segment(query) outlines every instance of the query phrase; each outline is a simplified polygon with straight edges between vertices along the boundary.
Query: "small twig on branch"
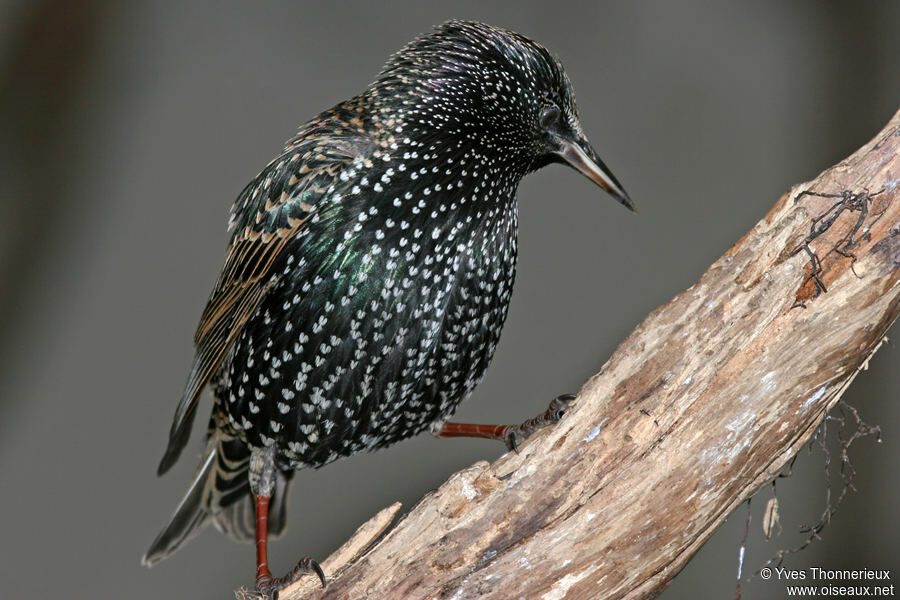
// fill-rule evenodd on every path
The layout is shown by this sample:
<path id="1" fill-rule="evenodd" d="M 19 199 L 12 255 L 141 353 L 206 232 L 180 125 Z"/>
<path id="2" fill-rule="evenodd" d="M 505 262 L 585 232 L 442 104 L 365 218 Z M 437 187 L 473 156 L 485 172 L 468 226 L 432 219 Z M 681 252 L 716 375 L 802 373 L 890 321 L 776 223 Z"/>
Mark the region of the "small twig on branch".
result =
<path id="1" fill-rule="evenodd" d="M 866 190 L 855 194 L 847 189 L 838 194 L 816 192 L 805 189 L 795 197 L 795 203 L 805 196 L 815 196 L 821 198 L 841 198 L 823 213 L 811 221 L 809 233 L 800 245 L 794 250 L 793 255 L 803 250 L 810 259 L 808 278 L 804 283 L 814 282 L 815 295 L 828 291 L 820 277 L 824 271 L 823 262 L 812 249 L 810 244 L 829 229 L 845 211 L 858 212 L 857 220 L 841 238 L 826 252 L 826 262 L 833 252 L 843 257 L 852 259 L 850 266 L 852 271 L 856 257 L 851 251 L 858 241 L 855 236 L 861 231 L 864 238 L 868 235 L 868 228 L 862 229 L 869 212 L 869 207 L 874 197 L 882 193 L 883 189 L 872 194 Z M 883 214 L 882 210 L 873 220 L 877 221 Z M 798 299 L 797 305 L 803 306 L 802 301 Z"/>
<path id="2" fill-rule="evenodd" d="M 878 346 L 900 311 L 900 112 L 877 137 L 846 160 L 782 197 L 759 223 L 706 271 L 696 284 L 650 314 L 585 385 L 562 420 L 491 464 L 481 461 L 458 473 L 421 501 L 381 538 L 364 533 L 358 550 L 323 562 L 331 583 L 323 592 L 311 577 L 281 592 L 283 600 L 306 598 L 442 598 L 464 599 L 553 598 L 649 598 L 655 596 L 713 533 L 731 511 L 777 475 L 818 429 L 845 416 L 825 417 Z M 861 424 L 842 442 L 843 494 L 851 487 L 853 470 L 845 460 L 849 442 L 873 432 Z M 834 513 L 827 507 L 821 523 L 809 528 L 814 536 Z"/>

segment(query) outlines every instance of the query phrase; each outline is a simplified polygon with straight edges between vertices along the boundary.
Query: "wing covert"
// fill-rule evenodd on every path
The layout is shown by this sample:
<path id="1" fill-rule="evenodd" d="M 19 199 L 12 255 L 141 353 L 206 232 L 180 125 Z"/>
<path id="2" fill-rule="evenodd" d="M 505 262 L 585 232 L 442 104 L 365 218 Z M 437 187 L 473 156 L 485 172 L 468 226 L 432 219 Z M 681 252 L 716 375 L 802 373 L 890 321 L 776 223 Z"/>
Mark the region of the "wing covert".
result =
<path id="1" fill-rule="evenodd" d="M 319 119 L 301 130 L 288 144 L 282 154 L 267 165 L 259 175 L 241 191 L 231 211 L 229 229 L 232 233 L 225 263 L 201 317 L 195 336 L 196 354 L 183 396 L 176 410 L 167 449 L 158 469 L 159 474 L 166 472 L 177 459 L 187 442 L 200 393 L 219 368 L 245 325 L 269 290 L 277 281 L 279 270 L 273 269 L 286 255 L 285 251 L 317 209 L 327 190 L 339 181 L 340 173 L 357 161 L 367 160 L 374 147 L 371 139 L 357 131 L 349 132 Z"/>

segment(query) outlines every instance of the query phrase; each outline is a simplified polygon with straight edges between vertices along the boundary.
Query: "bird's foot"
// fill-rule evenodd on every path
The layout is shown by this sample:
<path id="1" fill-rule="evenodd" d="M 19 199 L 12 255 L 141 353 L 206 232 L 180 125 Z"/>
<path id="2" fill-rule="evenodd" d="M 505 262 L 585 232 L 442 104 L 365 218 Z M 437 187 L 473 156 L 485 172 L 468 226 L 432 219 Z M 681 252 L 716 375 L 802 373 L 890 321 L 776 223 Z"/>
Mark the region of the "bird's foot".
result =
<path id="1" fill-rule="evenodd" d="M 258 576 L 256 582 L 256 590 L 267 599 L 273 600 L 277 600 L 280 591 L 284 588 L 295 582 L 304 575 L 309 574 L 315 574 L 319 577 L 323 588 L 327 586 L 327 580 L 324 572 L 318 562 L 308 557 L 300 560 L 296 566 L 288 573 L 284 576 L 278 578 L 274 577 L 267 571 Z"/>
<path id="2" fill-rule="evenodd" d="M 445 422 L 435 426 L 434 433 L 437 437 L 473 437 L 499 440 L 504 442 L 509 450 L 518 451 L 519 445 L 525 441 L 532 433 L 545 426 L 557 423 L 568 408 L 570 401 L 574 399 L 576 395 L 567 394 L 556 397 L 545 412 L 518 425 L 487 425 Z"/>
<path id="3" fill-rule="evenodd" d="M 577 397 L 573 394 L 564 394 L 553 399 L 545 412 L 516 426 L 506 426 L 507 430 L 503 438 L 509 450 L 518 452 L 519 445 L 537 430 L 549 425 L 556 424 L 566 412 L 570 402 Z"/>

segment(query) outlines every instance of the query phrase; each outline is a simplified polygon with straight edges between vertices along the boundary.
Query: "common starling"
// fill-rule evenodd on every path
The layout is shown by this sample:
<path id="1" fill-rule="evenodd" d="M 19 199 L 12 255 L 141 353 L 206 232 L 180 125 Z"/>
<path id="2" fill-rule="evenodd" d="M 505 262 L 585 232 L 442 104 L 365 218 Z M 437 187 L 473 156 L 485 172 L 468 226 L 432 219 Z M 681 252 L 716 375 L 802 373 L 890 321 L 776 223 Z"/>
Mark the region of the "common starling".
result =
<path id="1" fill-rule="evenodd" d="M 305 572 L 325 576 L 316 562 L 306 558 L 286 577 L 273 578 L 267 566 L 266 539 L 284 530 L 287 487 L 294 470 L 322 466 L 341 457 L 387 446 L 430 428 L 437 435 L 499 438 L 512 447 L 539 426 L 555 421 L 565 407 L 565 398 L 557 399 L 544 414 L 519 426 L 480 426 L 445 422 L 482 379 L 499 339 L 513 287 L 517 247 L 517 185 L 526 174 L 554 162 L 569 164 L 633 210 L 629 197 L 586 140 L 578 117 L 572 86 L 559 61 L 542 46 L 515 32 L 475 22 L 450 21 L 419 37 L 391 57 L 377 79 L 365 91 L 310 120 L 239 195 L 230 214 L 228 255 L 195 334 L 196 355 L 158 472 L 164 474 L 178 458 L 187 442 L 201 391 L 210 385 L 215 399 L 202 462 L 184 499 L 142 560 L 149 566 L 177 550 L 209 521 L 236 539 L 257 541 L 257 589 L 270 596 Z"/>

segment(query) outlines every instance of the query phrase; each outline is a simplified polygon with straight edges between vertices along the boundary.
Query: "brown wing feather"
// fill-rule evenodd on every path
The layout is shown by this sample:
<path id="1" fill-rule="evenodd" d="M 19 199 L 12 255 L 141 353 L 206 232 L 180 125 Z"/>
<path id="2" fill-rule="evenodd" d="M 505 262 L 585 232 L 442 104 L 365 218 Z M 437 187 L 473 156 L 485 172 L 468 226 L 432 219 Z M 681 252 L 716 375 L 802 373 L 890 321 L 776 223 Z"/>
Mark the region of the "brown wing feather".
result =
<path id="1" fill-rule="evenodd" d="M 249 319 L 277 279 L 272 272 L 272 267 L 311 216 L 324 192 L 344 168 L 353 161 L 368 154 L 372 147 L 371 140 L 356 130 L 352 136 L 334 136 L 334 130 L 348 124 L 321 120 L 303 130 L 290 142 L 282 155 L 273 161 L 242 191 L 233 208 L 230 227 L 235 229 L 221 274 L 203 312 L 195 336 L 197 351 L 183 396 L 176 410 L 167 449 L 157 471 L 161 475 L 174 464 L 187 442 L 200 394 L 218 370 Z"/>

